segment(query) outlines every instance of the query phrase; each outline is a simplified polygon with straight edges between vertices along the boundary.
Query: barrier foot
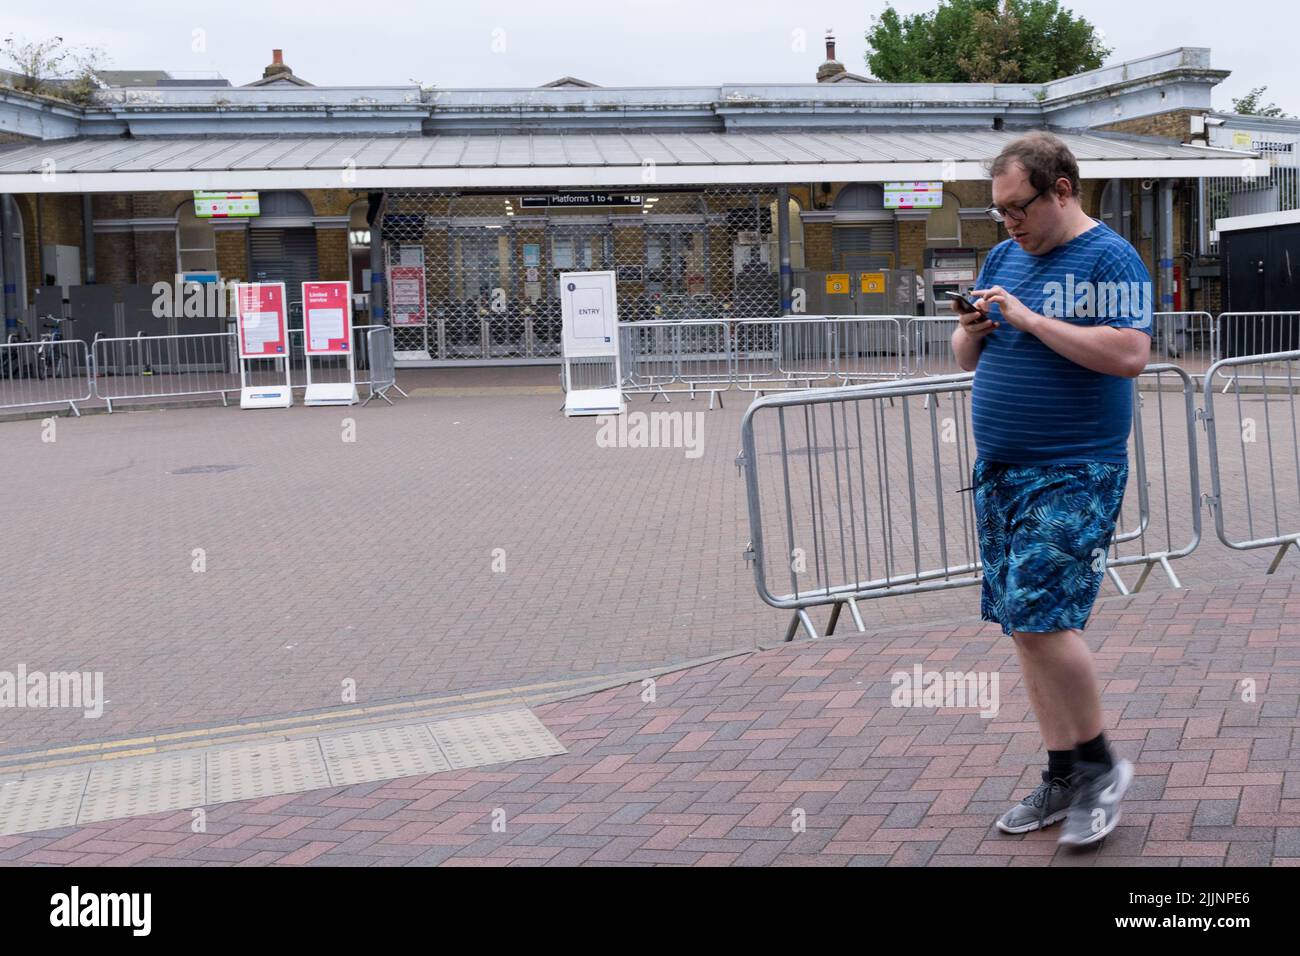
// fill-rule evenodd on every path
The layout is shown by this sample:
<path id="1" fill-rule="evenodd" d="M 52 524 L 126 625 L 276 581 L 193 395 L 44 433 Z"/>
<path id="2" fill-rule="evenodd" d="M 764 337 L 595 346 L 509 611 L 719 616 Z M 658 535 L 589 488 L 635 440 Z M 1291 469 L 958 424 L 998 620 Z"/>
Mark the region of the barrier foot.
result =
<path id="1" fill-rule="evenodd" d="M 396 391 L 404 398 L 409 398 L 409 395 L 399 386 L 394 382 L 389 388 Z M 383 390 L 387 392 L 387 389 Z"/>
<path id="2" fill-rule="evenodd" d="M 111 399 L 105 399 L 107 410 L 109 414 L 113 414 L 113 408 Z"/>
<path id="3" fill-rule="evenodd" d="M 826 634 L 828 637 L 833 635 L 836 627 L 841 610 L 843 606 L 843 602 L 836 602 L 833 606 L 831 615 Z"/>
<path id="4" fill-rule="evenodd" d="M 857 604 L 855 599 L 849 599 L 848 603 L 856 628 L 860 633 L 864 633 L 866 629 Z"/>
<path id="5" fill-rule="evenodd" d="M 1107 568 L 1108 575 L 1110 575 L 1121 594 L 1126 596 L 1130 594 L 1128 589 L 1119 575 L 1115 568 Z"/>
<path id="6" fill-rule="evenodd" d="M 1166 573 L 1170 581 L 1171 585 L 1174 589 L 1182 589 L 1181 583 L 1169 562 L 1166 555 L 1161 555 L 1158 560 Z"/>
<path id="7" fill-rule="evenodd" d="M 1293 539 L 1282 544 L 1279 548 L 1266 573 L 1273 574 L 1280 564 L 1288 549 L 1294 544 L 1300 550 L 1300 541 Z"/>
<path id="8" fill-rule="evenodd" d="M 1147 561 L 1137 582 L 1132 590 L 1135 594 L 1141 591 L 1151 571 L 1158 563 L 1165 572 L 1173 589 L 1179 589 L 1183 588 L 1180 581 L 1169 562 L 1167 556 L 1162 554 Z"/>
<path id="9" fill-rule="evenodd" d="M 224 390 L 220 393 L 223 407 L 228 407 L 227 394 Z"/>
<path id="10" fill-rule="evenodd" d="M 721 392 L 714 391 L 710 393 L 710 410 L 714 409 L 714 401 L 716 397 L 718 407 L 721 408 L 725 407 Z"/>
<path id="11" fill-rule="evenodd" d="M 72 412 L 75 417 L 81 417 L 81 414 L 75 403 L 70 401 L 69 404 Z"/>
<path id="12" fill-rule="evenodd" d="M 798 609 L 793 616 L 784 638 L 785 642 L 791 642 L 801 623 L 812 639 L 817 639 L 818 635 L 811 619 L 806 610 L 802 609 Z"/>

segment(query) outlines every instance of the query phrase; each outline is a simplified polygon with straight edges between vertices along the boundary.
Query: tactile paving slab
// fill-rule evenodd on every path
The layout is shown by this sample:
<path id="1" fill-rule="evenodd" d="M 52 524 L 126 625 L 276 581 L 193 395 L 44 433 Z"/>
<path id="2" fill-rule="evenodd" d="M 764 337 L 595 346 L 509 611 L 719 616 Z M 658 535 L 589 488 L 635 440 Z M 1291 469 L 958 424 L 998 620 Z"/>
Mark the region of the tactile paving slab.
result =
<path id="1" fill-rule="evenodd" d="M 77 823 L 79 809 L 91 768 L 82 767 L 56 771 L 38 771 L 25 776 L 0 779 L 0 836 L 72 826 Z"/>
<path id="2" fill-rule="evenodd" d="M 0 778 L 0 835 L 33 832 L 113 819 L 297 792 L 484 766 L 565 753 L 565 748 L 527 707 L 499 712 L 367 729 L 322 736 L 215 748 L 112 761 Z"/>
<path id="3" fill-rule="evenodd" d="M 453 770 L 565 753 L 565 748 L 527 707 L 500 712 L 449 719 L 428 724 L 430 731 L 450 762 Z"/>
<path id="4" fill-rule="evenodd" d="M 314 738 L 266 743 L 232 748 L 213 749 L 207 753 L 207 803 L 220 803 L 330 787 L 331 783 L 318 740 Z"/>
<path id="5" fill-rule="evenodd" d="M 206 800 L 205 753 L 201 752 L 171 754 L 137 760 L 115 761 L 98 764 L 91 771 L 78 819 L 81 824 L 97 821 L 202 806 Z"/>
<path id="6" fill-rule="evenodd" d="M 448 771 L 451 765 L 438 746 L 426 726 L 417 724 L 361 731 L 321 737 L 320 742 L 332 783 L 338 785 L 358 783 Z"/>

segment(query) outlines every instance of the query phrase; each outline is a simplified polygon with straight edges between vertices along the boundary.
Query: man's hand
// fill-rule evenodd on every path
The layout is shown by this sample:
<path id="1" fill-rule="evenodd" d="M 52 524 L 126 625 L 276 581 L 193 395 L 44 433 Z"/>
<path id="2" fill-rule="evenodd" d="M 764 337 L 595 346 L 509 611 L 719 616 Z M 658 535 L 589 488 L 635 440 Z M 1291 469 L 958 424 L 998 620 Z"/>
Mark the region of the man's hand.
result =
<path id="1" fill-rule="evenodd" d="M 988 319 L 985 311 L 965 312 L 960 302 L 954 298 L 951 302 L 952 310 L 959 315 L 959 323 L 952 336 L 951 346 L 960 367 L 965 371 L 974 371 L 977 366 L 984 338 L 996 328 L 998 323 Z"/>
<path id="2" fill-rule="evenodd" d="M 1016 297 L 999 285 L 995 285 L 986 290 L 972 290 L 971 295 L 980 297 L 983 303 L 998 304 L 1002 317 L 1015 328 L 1036 335 L 1036 327 L 1043 318 L 1027 307 Z"/>
<path id="3" fill-rule="evenodd" d="M 959 326 L 972 341 L 978 341 L 984 338 L 996 328 L 998 323 L 988 319 L 985 311 L 965 312 L 961 303 L 954 298 L 951 302 L 952 310 L 958 314 L 959 320 Z"/>

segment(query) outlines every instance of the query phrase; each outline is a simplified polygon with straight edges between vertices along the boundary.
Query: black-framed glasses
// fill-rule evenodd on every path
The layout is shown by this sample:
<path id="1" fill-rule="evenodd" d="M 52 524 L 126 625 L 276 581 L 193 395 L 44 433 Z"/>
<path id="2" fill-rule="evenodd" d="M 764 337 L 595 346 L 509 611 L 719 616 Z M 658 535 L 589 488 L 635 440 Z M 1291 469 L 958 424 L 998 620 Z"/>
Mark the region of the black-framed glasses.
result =
<path id="1" fill-rule="evenodd" d="M 1004 207 L 995 205 L 988 207 L 985 211 L 988 216 L 996 222 L 1001 223 L 1005 222 L 1007 218 L 1020 222 L 1026 218 L 1028 206 L 1052 187 L 1048 186 L 1042 189 L 1023 204 Z"/>

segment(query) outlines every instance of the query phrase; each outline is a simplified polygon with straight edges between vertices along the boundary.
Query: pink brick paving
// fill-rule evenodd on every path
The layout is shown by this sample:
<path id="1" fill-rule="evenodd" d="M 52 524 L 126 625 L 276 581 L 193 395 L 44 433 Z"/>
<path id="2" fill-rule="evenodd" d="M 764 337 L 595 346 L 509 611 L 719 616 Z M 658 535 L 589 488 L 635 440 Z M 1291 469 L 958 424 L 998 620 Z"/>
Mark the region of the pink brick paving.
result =
<path id="1" fill-rule="evenodd" d="M 1300 625 L 1300 583 L 1281 575 L 1107 603 L 1086 632 L 1097 657 L 1111 739 L 1138 767 L 1120 826 L 1097 850 L 1058 852 L 1055 830 L 1013 838 L 996 832 L 991 819 L 1035 781 L 1042 748 L 1019 681 L 1011 646 L 994 628 L 973 623 L 926 625 L 792 645 L 675 672 L 659 678 L 655 703 L 642 702 L 639 684 L 539 707 L 536 712 L 571 751 L 566 755 L 482 769 L 395 780 L 209 807 L 206 833 L 192 833 L 190 812 L 169 813 L 32 835 L 0 837 L 0 860 L 7 864 L 151 865 L 642 865 L 1215 866 L 1300 864 Z M 927 668 L 998 671 L 1002 708 L 992 721 L 966 711 L 891 708 L 889 674 L 918 662 Z M 796 807 L 806 813 L 807 831 L 794 834 L 789 823 Z M 1240 680 L 1256 680 L 1257 699 L 1241 701 Z M 495 808 L 506 811 L 506 833 L 490 829 Z"/>

